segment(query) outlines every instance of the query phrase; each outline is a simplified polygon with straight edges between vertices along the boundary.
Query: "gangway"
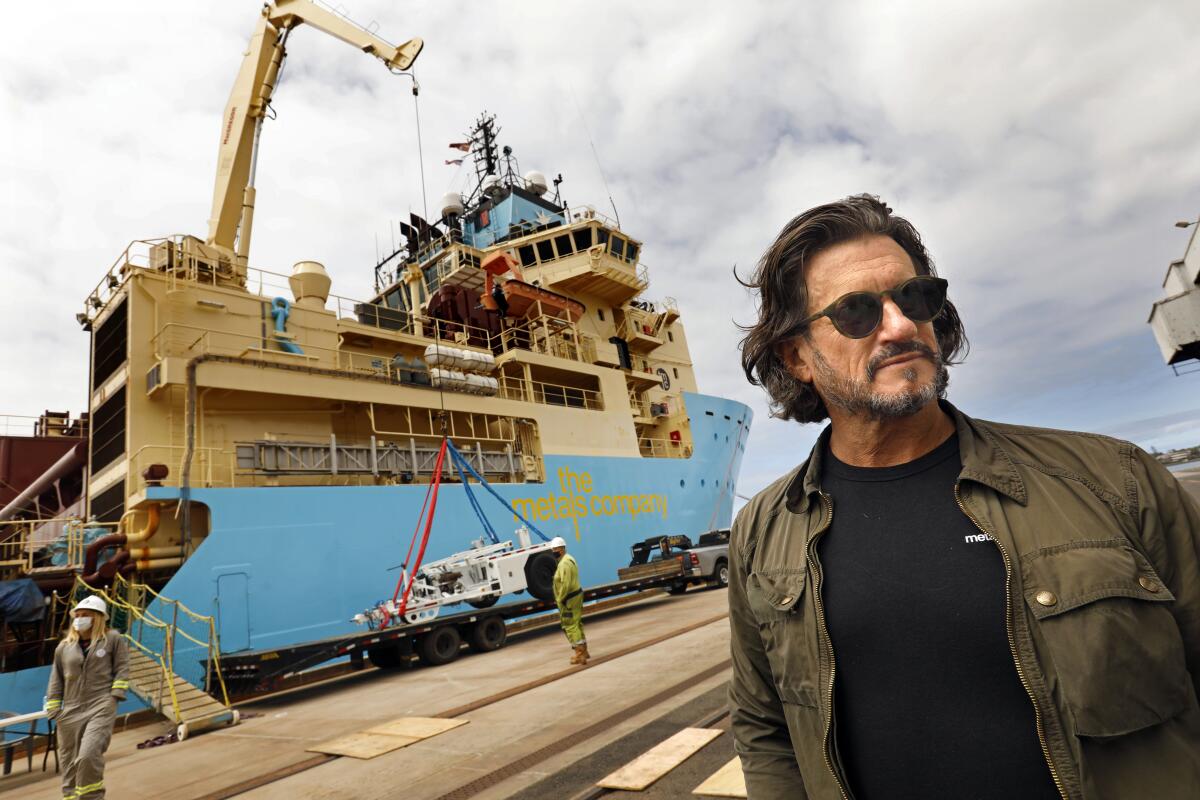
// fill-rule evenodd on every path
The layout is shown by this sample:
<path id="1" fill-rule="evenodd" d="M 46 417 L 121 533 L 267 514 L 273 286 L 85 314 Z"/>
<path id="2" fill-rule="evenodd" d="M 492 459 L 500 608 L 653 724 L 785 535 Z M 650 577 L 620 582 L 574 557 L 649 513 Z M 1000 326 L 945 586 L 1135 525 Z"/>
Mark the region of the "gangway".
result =
<path id="1" fill-rule="evenodd" d="M 109 605 L 111 624 L 129 643 L 130 689 L 153 710 L 173 723 L 178 740 L 211 727 L 236 725 L 239 721 L 239 711 L 231 709 L 220 667 L 219 646 L 212 617 L 197 614 L 179 602 L 163 596 L 143 584 L 131 582 L 118 574 L 110 592 L 98 589 L 77 578 L 74 595 L 96 594 Z M 184 641 L 180 654 L 185 658 L 177 659 L 177 643 Z M 165 621 L 158 615 L 169 616 L 171 621 Z M 193 662 L 190 657 L 203 654 Z"/>

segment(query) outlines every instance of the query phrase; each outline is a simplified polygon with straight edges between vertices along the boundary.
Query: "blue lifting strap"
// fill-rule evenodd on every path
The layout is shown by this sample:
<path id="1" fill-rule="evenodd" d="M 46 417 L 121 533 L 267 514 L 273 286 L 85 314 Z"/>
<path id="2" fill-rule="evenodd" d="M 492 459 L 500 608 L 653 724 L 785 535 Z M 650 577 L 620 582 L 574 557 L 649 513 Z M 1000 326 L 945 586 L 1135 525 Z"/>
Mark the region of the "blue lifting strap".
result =
<path id="1" fill-rule="evenodd" d="M 470 486 L 461 464 L 455 459 L 455 467 L 458 473 L 469 502 L 472 508 L 475 512 L 488 537 L 493 544 L 499 544 L 500 541 L 494 530 L 482 509 L 473 491 Z"/>
<path id="2" fill-rule="evenodd" d="M 449 452 L 456 466 L 460 471 L 464 469 L 508 511 L 516 515 L 526 527 L 534 533 L 544 542 L 550 542 L 549 538 L 519 512 L 515 507 L 511 507 L 495 490 L 470 464 L 461 454 L 449 439 L 447 442 Z M 468 497 L 472 497 L 471 491 L 464 478 L 464 485 L 467 489 Z M 477 507 L 477 512 L 483 518 L 483 511 Z M 485 525 L 490 531 L 490 526 Z"/>

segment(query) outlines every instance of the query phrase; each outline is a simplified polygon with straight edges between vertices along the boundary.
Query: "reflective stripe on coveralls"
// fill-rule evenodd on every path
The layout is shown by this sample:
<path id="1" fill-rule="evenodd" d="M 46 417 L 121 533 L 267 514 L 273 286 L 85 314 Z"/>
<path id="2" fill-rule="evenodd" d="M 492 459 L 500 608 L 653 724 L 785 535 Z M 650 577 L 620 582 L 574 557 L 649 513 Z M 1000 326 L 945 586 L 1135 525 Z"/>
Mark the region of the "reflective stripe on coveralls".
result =
<path id="1" fill-rule="evenodd" d="M 62 796 L 71 800 L 100 800 L 105 794 L 103 781 L 104 755 L 111 739 L 117 703 L 124 699 L 129 684 L 128 645 L 122 635 L 114 631 L 107 631 L 103 640 L 93 642 L 85 655 L 77 643 L 60 642 L 55 652 L 47 693 L 46 710 L 58 726 L 59 750 L 63 761 Z"/>
<path id="2" fill-rule="evenodd" d="M 553 580 L 554 595 L 560 614 L 560 623 L 569 642 L 573 646 L 585 644 L 586 640 L 582 623 L 582 590 L 579 580 L 577 561 L 569 554 L 565 554 L 560 558 Z"/>

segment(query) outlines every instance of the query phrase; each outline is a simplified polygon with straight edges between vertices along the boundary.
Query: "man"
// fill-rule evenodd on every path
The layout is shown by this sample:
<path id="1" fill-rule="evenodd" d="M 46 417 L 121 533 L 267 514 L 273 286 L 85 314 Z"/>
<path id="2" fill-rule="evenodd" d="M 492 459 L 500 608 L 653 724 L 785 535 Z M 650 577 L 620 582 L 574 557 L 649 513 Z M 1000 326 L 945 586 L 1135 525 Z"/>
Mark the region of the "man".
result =
<path id="1" fill-rule="evenodd" d="M 553 581 L 554 596 L 560 613 L 560 622 L 568 641 L 572 645 L 573 654 L 569 664 L 576 665 L 586 664 L 590 656 L 588 652 L 582 621 L 582 590 L 579 578 L 578 566 L 574 558 L 566 552 L 566 541 L 559 536 L 551 540 L 552 550 L 558 562 Z"/>
<path id="2" fill-rule="evenodd" d="M 1200 509 L 1166 470 L 1136 446 L 1102 436 L 991 423 L 970 418 L 943 400 L 948 368 L 968 346 L 962 324 L 915 229 L 874 197 L 863 195 L 811 209 L 786 225 L 747 285 L 760 293 L 759 317 L 742 342 L 743 368 L 770 393 L 776 415 L 799 422 L 830 421 L 806 462 L 757 495 L 737 516 L 731 540 L 732 729 L 751 800 L 810 798 L 1165 799 L 1200 798 Z"/>

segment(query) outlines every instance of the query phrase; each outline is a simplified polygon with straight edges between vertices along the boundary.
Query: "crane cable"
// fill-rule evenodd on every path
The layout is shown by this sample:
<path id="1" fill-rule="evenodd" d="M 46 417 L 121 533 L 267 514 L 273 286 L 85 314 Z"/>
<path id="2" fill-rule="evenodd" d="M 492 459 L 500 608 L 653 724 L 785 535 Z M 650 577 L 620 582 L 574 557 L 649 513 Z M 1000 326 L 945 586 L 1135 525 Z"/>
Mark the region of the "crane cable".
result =
<path id="1" fill-rule="evenodd" d="M 395 614 L 402 622 L 415 578 L 422 562 L 430 534 L 436 509 L 444 459 L 447 451 L 448 439 L 444 437 L 435 462 L 433 476 L 410 544 L 392 600 L 393 606 L 403 591 L 403 597 Z M 422 522 L 425 522 L 424 531 L 420 538 L 420 545 L 410 574 L 408 570 L 408 563 L 417 542 Z M 392 614 L 383 605 L 384 619 L 382 626 L 386 627 L 390 622 Z"/>
<path id="2" fill-rule="evenodd" d="M 413 82 L 412 89 L 418 148 L 419 166 L 420 173 L 423 205 L 423 219 L 428 219 L 428 208 L 426 192 L 426 184 L 424 166 L 422 136 L 419 109 L 419 85 L 414 72 L 409 73 Z"/>

